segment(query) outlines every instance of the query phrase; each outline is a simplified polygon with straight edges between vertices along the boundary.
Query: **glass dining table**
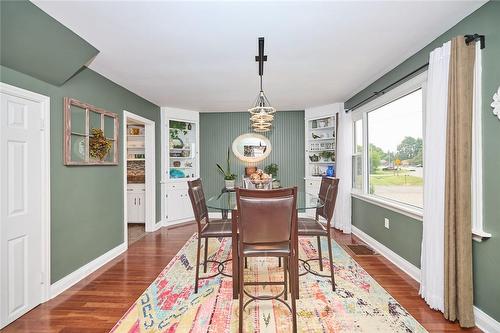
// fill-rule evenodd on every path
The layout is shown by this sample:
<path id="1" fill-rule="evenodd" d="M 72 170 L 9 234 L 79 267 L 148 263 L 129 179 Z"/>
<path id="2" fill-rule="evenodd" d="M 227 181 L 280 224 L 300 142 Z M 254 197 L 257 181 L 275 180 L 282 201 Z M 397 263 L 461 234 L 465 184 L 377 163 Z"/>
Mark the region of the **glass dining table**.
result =
<path id="1" fill-rule="evenodd" d="M 213 209 L 220 210 L 224 212 L 228 212 L 237 209 L 236 198 L 236 192 L 231 191 L 229 192 L 223 192 L 217 195 L 211 196 L 206 202 L 207 207 Z M 307 209 L 321 208 L 324 204 L 317 194 L 312 194 L 302 191 L 297 191 L 297 210 L 300 211 Z"/>
<path id="2" fill-rule="evenodd" d="M 232 244 L 237 244 L 238 236 L 237 219 L 236 221 L 237 211 L 236 192 L 232 191 L 225 191 L 217 195 L 211 196 L 206 202 L 207 208 L 221 210 L 223 219 L 228 217 L 228 212 L 231 211 L 232 229 Z M 319 198 L 317 194 L 312 194 L 302 191 L 297 191 L 297 217 L 299 211 L 303 211 L 307 209 L 315 209 L 323 207 L 324 205 L 323 201 Z M 233 288 L 233 299 L 237 299 L 239 293 L 238 260 L 237 246 L 232 246 L 232 266 Z M 299 296 L 299 274 L 295 274 L 296 278 L 294 282 L 289 284 L 296 289 L 297 299 Z M 298 240 L 297 231 L 295 230 L 292 236 L 295 240 L 295 253 L 298 253 Z M 295 255 L 293 267 L 298 270 L 298 256 Z"/>

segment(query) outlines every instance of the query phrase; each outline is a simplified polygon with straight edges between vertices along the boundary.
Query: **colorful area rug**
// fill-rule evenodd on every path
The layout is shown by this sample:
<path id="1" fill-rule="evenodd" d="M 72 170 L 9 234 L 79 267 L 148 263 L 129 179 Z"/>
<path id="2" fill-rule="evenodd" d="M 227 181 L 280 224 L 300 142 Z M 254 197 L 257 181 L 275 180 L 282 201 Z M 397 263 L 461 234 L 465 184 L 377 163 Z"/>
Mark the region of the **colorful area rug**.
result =
<path id="1" fill-rule="evenodd" d="M 211 279 L 201 280 L 198 294 L 194 294 L 194 281 L 196 246 L 195 234 L 114 327 L 110 332 L 121 333 L 152 332 L 156 333 L 177 332 L 237 332 L 238 324 L 238 300 L 232 300 L 232 281 L 230 277 L 218 276 Z M 426 332 L 424 328 L 337 244 L 333 242 L 336 285 L 336 291 L 332 292 L 329 278 L 323 278 L 308 274 L 300 277 L 300 298 L 297 302 L 298 332 Z M 291 332 L 291 316 L 289 310 L 277 301 L 259 301 L 248 304 L 244 314 L 244 332 Z M 248 267 L 245 271 L 245 281 L 257 280 L 264 281 L 271 280 L 278 281 L 282 279 L 282 268 L 278 267 L 276 258 L 251 258 L 248 263 Z M 231 239 L 209 239 L 209 255 L 211 259 L 222 261 L 230 256 Z M 317 257 L 316 242 L 315 238 L 301 238 L 299 249 L 301 259 Z M 279 286 L 247 287 L 250 292 L 267 294 L 271 292 L 278 293 L 282 290 Z M 323 254 L 327 253 L 327 242 L 325 238 L 322 244 Z M 207 274 L 214 274 L 218 269 L 213 264 Z M 226 269 L 229 273 L 232 265 L 228 264 Z M 328 273 L 326 267 L 324 273 Z"/>

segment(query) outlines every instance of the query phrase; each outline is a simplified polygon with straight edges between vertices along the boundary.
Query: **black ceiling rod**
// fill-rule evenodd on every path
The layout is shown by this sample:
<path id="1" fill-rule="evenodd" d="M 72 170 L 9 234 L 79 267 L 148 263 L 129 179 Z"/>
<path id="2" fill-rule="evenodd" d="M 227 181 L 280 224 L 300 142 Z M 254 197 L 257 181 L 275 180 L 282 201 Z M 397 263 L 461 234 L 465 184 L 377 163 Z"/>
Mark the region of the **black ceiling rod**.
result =
<path id="1" fill-rule="evenodd" d="M 476 33 L 475 34 L 469 35 L 465 35 L 465 43 L 468 44 L 474 41 L 480 41 L 480 49 L 484 49 L 485 47 L 485 35 L 480 35 Z"/>
<path id="2" fill-rule="evenodd" d="M 259 62 L 259 76 L 261 76 L 262 78 L 264 66 L 264 62 L 267 61 L 267 55 L 264 55 L 264 37 L 259 37 L 258 39 L 258 43 L 259 55 L 255 57 L 255 61 Z"/>

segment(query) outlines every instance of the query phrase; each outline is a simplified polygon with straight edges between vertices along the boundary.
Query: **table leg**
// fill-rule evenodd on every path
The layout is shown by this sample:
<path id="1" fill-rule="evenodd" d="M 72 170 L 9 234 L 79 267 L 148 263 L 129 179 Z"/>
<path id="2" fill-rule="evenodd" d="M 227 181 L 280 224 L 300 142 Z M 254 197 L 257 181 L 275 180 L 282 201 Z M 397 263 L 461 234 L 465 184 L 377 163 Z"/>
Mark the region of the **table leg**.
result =
<path id="1" fill-rule="evenodd" d="M 237 210 L 232 210 L 231 218 L 232 224 L 232 242 L 231 246 L 232 258 L 232 271 L 233 299 L 238 299 L 239 291 L 239 277 L 238 273 L 239 265 L 238 244 L 237 219 Z"/>

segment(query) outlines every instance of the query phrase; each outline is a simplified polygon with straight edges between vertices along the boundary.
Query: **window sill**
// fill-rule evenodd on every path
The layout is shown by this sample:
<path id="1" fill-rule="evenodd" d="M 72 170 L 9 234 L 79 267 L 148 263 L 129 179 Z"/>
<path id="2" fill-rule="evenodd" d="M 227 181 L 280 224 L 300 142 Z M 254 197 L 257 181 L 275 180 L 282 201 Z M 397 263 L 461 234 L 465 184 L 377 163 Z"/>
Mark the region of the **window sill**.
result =
<path id="1" fill-rule="evenodd" d="M 472 230 L 472 237 L 474 241 L 481 242 L 490 238 L 491 238 L 492 235 L 483 231 L 484 230 Z"/>
<path id="2" fill-rule="evenodd" d="M 402 204 L 381 198 L 355 191 L 352 191 L 350 196 L 381 207 L 387 209 L 391 210 L 419 221 L 423 221 L 423 210 L 421 209 L 411 207 L 407 205 Z M 481 242 L 490 238 L 492 235 L 481 230 L 472 230 L 472 237 L 474 241 Z"/>
<path id="3" fill-rule="evenodd" d="M 421 209 L 412 207 L 408 205 L 403 204 L 377 197 L 372 195 L 368 195 L 360 192 L 352 191 L 351 196 L 369 203 L 391 210 L 419 221 L 423 221 L 423 210 Z"/>

